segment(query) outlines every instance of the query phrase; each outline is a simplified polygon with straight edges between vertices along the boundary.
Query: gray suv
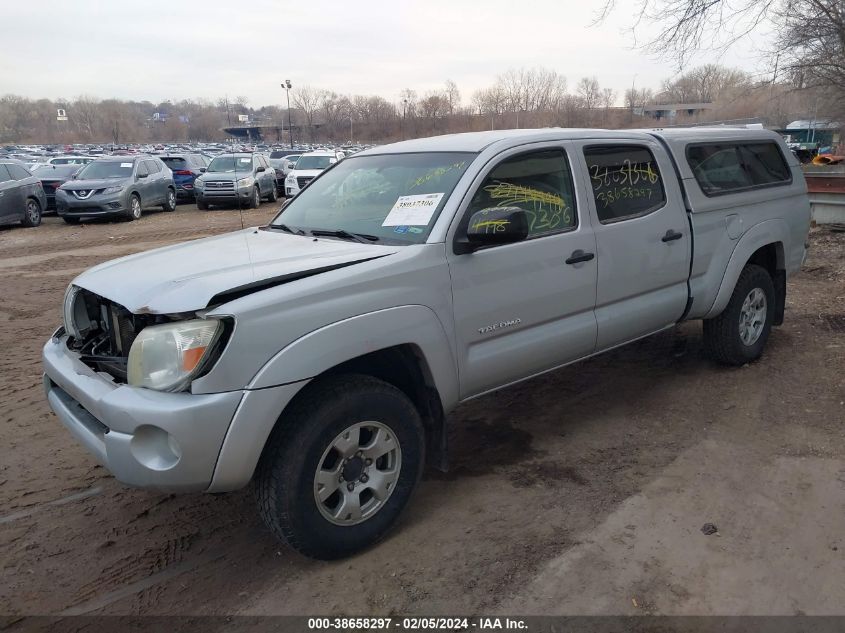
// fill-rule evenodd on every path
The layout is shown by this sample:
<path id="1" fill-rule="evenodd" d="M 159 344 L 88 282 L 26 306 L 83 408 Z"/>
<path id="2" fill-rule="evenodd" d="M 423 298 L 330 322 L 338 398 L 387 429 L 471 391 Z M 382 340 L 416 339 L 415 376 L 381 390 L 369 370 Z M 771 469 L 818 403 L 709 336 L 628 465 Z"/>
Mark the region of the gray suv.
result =
<path id="1" fill-rule="evenodd" d="M 27 227 L 34 227 L 40 224 L 43 211 L 46 207 L 47 201 L 41 182 L 16 161 L 0 161 L 0 225 L 18 222 Z"/>
<path id="2" fill-rule="evenodd" d="M 101 217 L 118 217 L 130 221 L 140 219 L 143 209 L 158 206 L 169 212 L 176 210 L 176 191 L 171 170 L 158 158 L 150 156 L 127 157 L 121 156 L 100 158 L 88 164 L 77 173 L 76 177 L 56 190 L 56 204 L 57 214 L 70 224 L 77 224 L 80 220 Z"/>
<path id="3" fill-rule="evenodd" d="M 275 170 L 264 155 L 248 153 L 227 153 L 216 156 L 209 165 L 206 172 L 193 181 L 197 207 L 203 210 L 208 209 L 209 204 L 248 204 L 250 208 L 258 208 L 263 197 L 272 203 L 278 199 Z"/>

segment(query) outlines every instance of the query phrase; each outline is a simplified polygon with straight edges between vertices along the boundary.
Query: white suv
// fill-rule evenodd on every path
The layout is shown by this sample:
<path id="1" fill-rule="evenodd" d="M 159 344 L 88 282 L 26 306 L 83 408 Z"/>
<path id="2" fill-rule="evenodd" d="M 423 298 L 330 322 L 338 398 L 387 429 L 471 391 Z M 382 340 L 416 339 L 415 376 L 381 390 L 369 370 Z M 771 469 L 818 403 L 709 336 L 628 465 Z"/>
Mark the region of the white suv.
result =
<path id="1" fill-rule="evenodd" d="M 329 150 L 321 150 L 304 153 L 300 156 L 295 165 L 285 179 L 285 196 L 290 197 L 297 195 L 307 184 L 324 170 L 342 159 L 344 154 Z"/>

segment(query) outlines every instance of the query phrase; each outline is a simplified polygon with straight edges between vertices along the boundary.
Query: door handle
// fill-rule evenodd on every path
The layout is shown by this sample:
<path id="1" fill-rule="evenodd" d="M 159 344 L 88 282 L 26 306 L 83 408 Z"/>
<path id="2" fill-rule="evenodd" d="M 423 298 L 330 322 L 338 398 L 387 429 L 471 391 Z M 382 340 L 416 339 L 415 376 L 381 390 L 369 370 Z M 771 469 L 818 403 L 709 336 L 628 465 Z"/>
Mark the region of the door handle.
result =
<path id="1" fill-rule="evenodd" d="M 570 265 L 583 262 L 590 261 L 595 257 L 594 253 L 589 253 L 579 249 L 573 252 L 569 258 L 565 260 L 565 263 Z"/>
<path id="2" fill-rule="evenodd" d="M 661 239 L 662 242 L 668 242 L 672 241 L 677 240 L 683 237 L 682 233 L 669 229 Z"/>

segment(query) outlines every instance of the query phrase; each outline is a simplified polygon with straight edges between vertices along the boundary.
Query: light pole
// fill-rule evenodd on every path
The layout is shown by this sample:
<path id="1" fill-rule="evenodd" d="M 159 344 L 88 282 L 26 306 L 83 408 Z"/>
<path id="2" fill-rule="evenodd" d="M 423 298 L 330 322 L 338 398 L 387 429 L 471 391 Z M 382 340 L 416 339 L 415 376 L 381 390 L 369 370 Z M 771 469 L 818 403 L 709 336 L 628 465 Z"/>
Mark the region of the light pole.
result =
<path id="1" fill-rule="evenodd" d="M 287 78 L 281 86 L 286 92 L 287 102 L 287 106 L 288 124 L 289 130 L 290 148 L 293 149 L 293 142 L 291 120 L 290 104 L 289 95 L 289 91 L 292 87 L 291 81 Z"/>
<path id="2" fill-rule="evenodd" d="M 406 110 L 408 102 L 408 98 L 404 98 L 406 99 L 403 99 L 403 107 L 402 128 L 403 128 L 402 133 L 402 138 L 403 140 L 405 135 L 404 128 L 405 128 Z"/>

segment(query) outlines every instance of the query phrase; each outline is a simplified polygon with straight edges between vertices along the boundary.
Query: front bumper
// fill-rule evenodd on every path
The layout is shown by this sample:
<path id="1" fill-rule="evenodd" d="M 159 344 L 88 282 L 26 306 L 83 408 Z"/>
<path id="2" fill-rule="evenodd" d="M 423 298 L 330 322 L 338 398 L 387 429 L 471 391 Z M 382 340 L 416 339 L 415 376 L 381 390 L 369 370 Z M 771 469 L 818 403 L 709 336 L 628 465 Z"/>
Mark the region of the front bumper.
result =
<path id="1" fill-rule="evenodd" d="M 129 208 L 122 193 L 93 195 L 89 199 L 80 200 L 63 191 L 56 194 L 55 202 L 57 214 L 61 216 L 80 217 L 92 217 L 122 214 Z"/>
<path id="2" fill-rule="evenodd" d="M 67 346 L 67 336 L 61 330 L 43 347 L 44 385 L 50 406 L 64 425 L 119 481 L 132 486 L 183 491 L 203 491 L 210 486 L 222 445 L 244 392 L 236 391 L 213 394 L 166 393 L 115 383 L 88 367 Z"/>
<path id="3" fill-rule="evenodd" d="M 196 200 L 212 204 L 218 204 L 235 203 L 241 201 L 249 202 L 251 200 L 253 185 L 246 187 L 242 187 L 236 190 L 229 190 L 219 191 L 203 189 L 194 189 Z"/>

